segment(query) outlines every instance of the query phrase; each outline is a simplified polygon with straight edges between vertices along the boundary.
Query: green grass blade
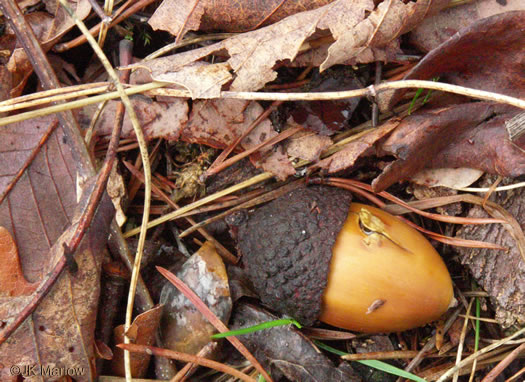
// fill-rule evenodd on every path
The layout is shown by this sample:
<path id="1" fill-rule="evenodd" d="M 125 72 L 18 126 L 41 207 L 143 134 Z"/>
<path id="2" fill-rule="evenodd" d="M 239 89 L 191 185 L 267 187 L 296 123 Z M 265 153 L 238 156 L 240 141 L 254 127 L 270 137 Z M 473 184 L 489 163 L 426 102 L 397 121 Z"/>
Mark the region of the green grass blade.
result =
<path id="1" fill-rule="evenodd" d="M 291 324 L 295 325 L 299 329 L 302 327 L 300 323 L 293 319 L 279 319 L 277 320 L 269 321 L 260 324 L 245 328 L 243 328 L 227 332 L 215 334 L 211 336 L 212 339 L 216 339 L 223 338 L 230 336 L 242 335 L 247 334 L 266 329 L 278 326 L 282 326 Z"/>
<path id="2" fill-rule="evenodd" d="M 387 373 L 418 382 L 427 382 L 427 381 L 413 374 L 391 365 L 385 362 L 380 361 L 376 360 L 363 360 L 361 361 L 354 361 Z M 347 355 L 348 353 L 339 350 L 331 347 L 323 343 L 318 341 L 314 341 L 318 347 L 333 353 L 340 356 Z"/>

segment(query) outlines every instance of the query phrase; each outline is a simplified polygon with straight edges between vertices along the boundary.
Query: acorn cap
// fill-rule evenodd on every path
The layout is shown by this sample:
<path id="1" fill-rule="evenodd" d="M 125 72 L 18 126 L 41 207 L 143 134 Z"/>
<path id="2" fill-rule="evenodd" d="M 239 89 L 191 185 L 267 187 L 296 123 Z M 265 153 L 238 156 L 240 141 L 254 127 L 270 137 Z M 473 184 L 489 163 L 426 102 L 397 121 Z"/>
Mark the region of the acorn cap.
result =
<path id="1" fill-rule="evenodd" d="M 306 325 L 312 325 L 321 314 L 322 296 L 326 287 L 333 247 L 347 217 L 352 198 L 349 192 L 337 188 L 318 186 L 311 186 L 294 190 L 255 210 L 238 228 L 238 248 L 243 257 L 245 269 L 264 304 L 275 310 L 286 314 Z"/>

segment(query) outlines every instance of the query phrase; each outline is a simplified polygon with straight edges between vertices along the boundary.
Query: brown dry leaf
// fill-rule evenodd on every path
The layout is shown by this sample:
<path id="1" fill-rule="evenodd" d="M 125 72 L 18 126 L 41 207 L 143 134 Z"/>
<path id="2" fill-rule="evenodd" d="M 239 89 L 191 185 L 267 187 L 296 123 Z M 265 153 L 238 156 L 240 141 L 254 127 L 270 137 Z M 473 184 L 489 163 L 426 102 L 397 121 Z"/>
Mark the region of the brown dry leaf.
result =
<path id="1" fill-rule="evenodd" d="M 500 14 L 479 20 L 456 34 L 444 43 L 430 52 L 403 79 L 429 79 L 439 76 L 440 81 L 467 87 L 504 94 L 513 97 L 522 98 L 525 91 L 525 77 L 523 73 L 523 64 L 525 60 L 525 49 L 523 49 L 523 31 L 525 27 L 525 11 L 514 11 Z M 406 90 L 400 90 L 395 92 L 385 109 L 390 110 L 402 97 Z"/>
<path id="2" fill-rule="evenodd" d="M 9 51 L 10 55 L 6 66 L 11 76 L 12 88 L 9 88 L 11 98 L 21 95 L 27 81 L 33 71 L 32 66 L 27 57 L 24 50 L 19 45 L 16 39 L 15 32 L 9 27 L 1 40 L 1 49 Z M 36 38 L 40 41 L 44 40 L 48 30 L 52 28 L 53 18 L 44 12 L 35 12 L 24 16 L 35 34 Z"/>
<path id="3" fill-rule="evenodd" d="M 64 256 L 63 243 L 69 240 L 78 222 L 79 210 L 84 208 L 89 191 L 83 192 L 81 201 L 77 203 L 76 187 L 77 169 L 67 140 L 55 117 L 49 116 L 3 127 L 0 147 L 0 225 L 6 228 L 18 246 L 18 256 L 11 257 L 10 269 L 15 269 L 20 263 L 24 279 L 30 284 L 44 282 L 59 259 Z M 93 223 L 75 255 L 79 270 L 73 275 L 65 270 L 31 316 L 0 347 L 0 358 L 4 365 L 54 365 L 83 368 L 76 377 L 77 381 L 90 381 L 95 373 L 93 368 L 94 354 L 94 332 L 100 282 L 100 270 L 102 251 L 106 241 L 109 224 L 113 216 L 111 201 L 106 196 L 101 202 Z M 31 299 L 32 295 L 20 295 L 14 296 L 1 295 L 0 300 L 0 319 L 3 328 L 11 324 Z M 9 368 L 2 368 L 0 372 L 0 381 L 9 378 Z"/>
<path id="4" fill-rule="evenodd" d="M 451 37 L 460 30 L 467 27 L 476 21 L 496 14 L 519 10 L 525 10 L 525 2 L 522 0 L 506 0 L 502 1 L 488 0 L 476 0 L 478 1 L 468 3 L 447 9 L 426 19 L 411 32 L 410 37 L 410 42 L 421 50 L 427 52 L 433 49 Z"/>
<path id="5" fill-rule="evenodd" d="M 170 102 L 159 102 L 142 95 L 136 95 L 130 97 L 133 106 L 138 119 L 141 125 L 146 139 L 162 138 L 175 141 L 179 139 L 181 131 L 188 119 L 188 105 L 186 100 L 178 98 L 174 99 L 170 99 Z M 96 135 L 110 137 L 114 124 L 114 118 L 117 106 L 120 101 L 109 101 L 104 109 L 97 122 L 96 127 Z M 91 119 L 97 108 L 97 105 L 91 105 L 83 109 L 79 122 L 84 126 L 89 126 Z M 122 128 L 121 138 L 134 138 L 135 136 L 131 122 L 126 112 Z"/>
<path id="6" fill-rule="evenodd" d="M 8 230 L 0 226 L 0 260 L 2 267 L 0 274 L 0 297 L 14 297 L 31 295 L 37 287 L 39 283 L 31 283 L 26 281 L 21 268 L 18 253 L 18 249 L 16 244 Z"/>
<path id="7" fill-rule="evenodd" d="M 504 122 L 518 113 L 519 109 L 502 105 L 481 102 L 455 105 L 449 107 L 427 111 L 422 111 L 405 118 L 389 137 L 382 146 L 382 150 L 395 156 L 399 159 L 387 166 L 381 175 L 374 180 L 372 185 L 376 191 L 383 190 L 398 181 L 407 179 L 426 167 L 440 168 L 459 167 L 469 167 L 496 174 L 515 177 L 525 173 L 525 151 L 509 140 L 505 127 Z"/>
<path id="8" fill-rule="evenodd" d="M 342 150 L 319 162 L 316 167 L 327 170 L 330 173 L 335 173 L 352 167 L 357 159 L 364 155 L 367 155 L 369 149 L 372 149 L 375 143 L 389 133 L 401 123 L 398 119 L 391 119 L 376 129 L 370 131 L 364 135 L 346 144 Z"/>
<path id="9" fill-rule="evenodd" d="M 262 107 L 258 103 L 239 100 L 207 100 L 194 102 L 190 119 L 181 134 L 181 139 L 188 142 L 203 144 L 216 148 L 224 149 L 233 142 L 237 137 L 241 136 L 263 111 Z M 272 147 L 266 147 L 252 155 L 251 159 L 257 167 L 261 167 L 266 171 L 270 171 L 281 179 L 285 179 L 290 175 L 295 174 L 295 170 L 289 161 L 287 155 L 280 149 L 280 145 Z M 248 149 L 277 135 L 269 120 L 265 118 L 241 143 L 242 148 Z"/>
<path id="10" fill-rule="evenodd" d="M 521 325 L 525 324 L 525 261 L 515 240 L 502 225 L 489 225 L 479 226 L 467 225 L 462 227 L 458 233 L 458 237 L 497 243 L 510 249 L 508 252 L 495 251 L 486 249 L 458 248 L 462 263 L 467 265 L 476 280 L 490 296 L 491 301 L 496 309 L 496 318 L 502 326 L 507 327 L 516 323 Z M 515 190 L 495 193 L 490 199 L 499 204 L 515 217 L 522 230 L 525 230 L 525 188 Z M 481 207 L 475 206 L 469 212 L 468 216 L 473 218 L 488 217 Z"/>
<path id="11" fill-rule="evenodd" d="M 58 1 L 52 0 L 44 0 L 43 2 L 46 6 L 47 14 L 44 12 L 37 12 L 31 13 L 25 16 L 26 20 L 31 26 L 44 51 L 49 51 L 56 42 L 66 33 L 74 27 L 75 23 Z M 21 95 L 24 87 L 33 70 L 27 56 L 21 47 L 17 47 L 12 53 L 8 63 L 8 69 L 13 75 L 13 84 L 14 88 L 11 93 L 11 97 L 15 97 Z M 91 6 L 88 0 L 68 0 L 67 2 L 70 8 L 74 10 L 78 18 L 82 20 L 88 16 L 91 10 Z"/>
<path id="12" fill-rule="evenodd" d="M 224 84 L 232 79 L 232 75 L 229 73 L 230 67 L 224 63 L 218 63 L 212 64 L 199 61 L 203 58 L 214 53 L 222 48 L 219 43 L 205 47 L 173 55 L 135 64 L 128 66 L 130 68 L 139 69 L 143 68 L 150 72 L 151 78 L 155 80 L 172 83 L 186 88 L 191 94 L 193 98 L 217 98 L 220 94 L 221 89 Z M 211 78 L 203 78 L 208 75 Z"/>
<path id="13" fill-rule="evenodd" d="M 392 43 L 397 44 L 396 39 L 401 35 L 411 30 L 426 17 L 438 12 L 449 4 L 448 0 L 427 0 L 405 3 L 399 0 L 387 0 L 380 3 L 370 15 L 357 24 L 350 21 L 353 17 L 346 16 L 359 10 L 353 2 L 346 2 L 346 7 L 338 10 L 334 15 L 335 20 L 323 19 L 319 26 L 322 30 L 329 27 L 336 41 L 329 48 L 327 57 L 320 67 L 321 71 L 333 65 L 345 62 L 356 63 L 366 63 L 387 58 L 385 54 L 390 49 L 382 50 Z M 361 12 L 366 9 L 364 6 Z"/>
<path id="14" fill-rule="evenodd" d="M 286 146 L 286 151 L 289 156 L 293 158 L 298 158 L 312 162 L 314 162 L 318 160 L 322 152 L 332 144 L 331 138 L 314 133 L 312 132 L 304 131 L 294 134 L 289 140 Z"/>
<path id="15" fill-rule="evenodd" d="M 411 181 L 417 184 L 429 187 L 437 187 L 441 186 L 455 189 L 467 187 L 479 179 L 483 175 L 483 171 L 471 168 L 462 167 L 460 168 L 439 168 L 425 169 L 420 171 L 410 178 Z"/>
<path id="16" fill-rule="evenodd" d="M 334 0 L 310 0 L 292 1 L 272 0 L 245 0 L 241 1 L 235 0 L 165 0 L 157 9 L 148 22 L 154 30 L 160 29 L 167 31 L 176 36 L 180 34 L 180 38 L 187 32 L 191 30 L 195 31 L 200 30 L 208 31 L 217 30 L 232 32 L 241 32 L 254 29 L 262 22 L 266 25 L 274 23 L 290 15 L 320 7 L 329 3 Z"/>
<path id="17" fill-rule="evenodd" d="M 164 307 L 164 311 L 162 316 L 161 333 L 164 344 L 167 348 L 177 351 L 190 354 L 196 354 L 207 344 L 211 341 L 210 336 L 216 332 L 215 328 L 193 305 L 179 290 L 170 283 L 166 283 L 162 290 L 160 300 Z M 222 322 L 227 323 L 231 314 L 232 304 L 226 271 L 224 263 L 211 242 L 206 242 L 199 250 L 184 263 L 177 276 L 201 298 L 211 310 Z"/>
<path id="18" fill-rule="evenodd" d="M 49 48 L 65 34 L 75 26 L 75 22 L 73 20 L 57 0 L 42 0 L 46 7 L 47 12 L 53 16 L 53 21 L 52 25 L 43 36 L 41 43 L 45 46 Z M 67 2 L 69 7 L 74 11 L 76 15 L 80 20 L 84 20 L 90 13 L 91 7 L 89 0 L 68 0 Z"/>
<path id="19" fill-rule="evenodd" d="M 163 309 L 161 304 L 149 310 L 138 315 L 133 321 L 127 333 L 131 343 L 149 346 L 154 345 L 156 333 L 159 325 Z M 130 357 L 131 369 L 131 373 L 133 377 L 138 378 L 143 377 L 147 372 L 151 355 L 140 353 L 131 353 Z M 124 351 L 120 348 L 114 347 L 113 356 L 111 364 L 111 368 L 113 373 L 118 376 L 125 376 L 124 361 Z M 114 330 L 114 340 L 115 344 L 124 343 L 124 325 L 119 325 Z"/>
<path id="20" fill-rule="evenodd" d="M 397 49 L 399 35 L 410 30 L 425 17 L 438 11 L 447 4 L 449 0 L 422 0 L 405 4 L 399 0 L 389 0 L 382 3 L 375 9 L 373 0 L 358 0 L 351 2 L 343 0 L 338 0 L 319 8 L 295 14 L 267 27 L 237 35 L 207 47 L 131 66 L 149 68 L 155 80 L 162 74 L 163 81 L 168 81 L 169 76 L 174 76 L 186 66 L 213 53 L 226 52 L 229 58 L 226 62 L 236 75 L 229 89 L 237 91 L 252 91 L 257 90 L 276 78 L 277 74 L 273 69 L 276 63 L 288 60 L 292 61 L 298 54 L 304 42 L 318 30 L 329 30 L 335 40 L 328 50 L 328 54 L 321 66 L 321 71 L 339 63 L 367 63 L 378 59 L 385 60 Z M 186 86 L 194 95 L 204 93 L 197 81 L 186 79 Z M 206 89 L 214 80 L 201 80 L 207 84 Z M 172 82 L 180 85 L 180 75 Z"/>

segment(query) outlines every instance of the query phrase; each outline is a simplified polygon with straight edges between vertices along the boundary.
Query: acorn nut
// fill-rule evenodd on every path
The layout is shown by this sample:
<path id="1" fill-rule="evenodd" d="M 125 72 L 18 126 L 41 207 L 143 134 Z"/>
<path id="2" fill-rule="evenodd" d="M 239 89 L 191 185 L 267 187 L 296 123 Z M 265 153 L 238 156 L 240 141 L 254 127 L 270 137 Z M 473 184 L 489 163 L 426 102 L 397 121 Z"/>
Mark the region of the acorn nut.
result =
<path id="1" fill-rule="evenodd" d="M 429 242 L 420 233 L 393 216 L 377 208 L 357 203 L 351 203 L 351 193 L 331 187 L 313 186 L 297 189 L 259 208 L 238 226 L 238 246 L 247 272 L 263 303 L 273 309 L 296 319 L 306 325 L 311 325 L 318 320 L 342 328 L 363 332 L 385 332 L 400 331 L 423 325 L 438 318 L 446 311 L 453 299 L 452 281 L 444 262 Z"/>

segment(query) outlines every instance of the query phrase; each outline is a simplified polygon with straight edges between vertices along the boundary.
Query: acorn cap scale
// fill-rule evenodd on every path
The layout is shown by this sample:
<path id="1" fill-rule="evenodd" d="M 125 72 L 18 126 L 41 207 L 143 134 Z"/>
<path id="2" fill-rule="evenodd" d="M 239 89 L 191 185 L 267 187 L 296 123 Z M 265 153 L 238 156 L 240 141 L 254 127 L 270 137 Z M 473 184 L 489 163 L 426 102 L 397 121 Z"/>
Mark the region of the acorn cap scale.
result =
<path id="1" fill-rule="evenodd" d="M 255 210 L 238 228 L 238 248 L 243 257 L 244 267 L 263 303 L 272 309 L 288 315 L 307 325 L 311 325 L 321 316 L 322 296 L 326 287 L 333 247 L 348 214 L 352 198 L 349 192 L 332 187 L 312 186 L 297 189 Z"/>

